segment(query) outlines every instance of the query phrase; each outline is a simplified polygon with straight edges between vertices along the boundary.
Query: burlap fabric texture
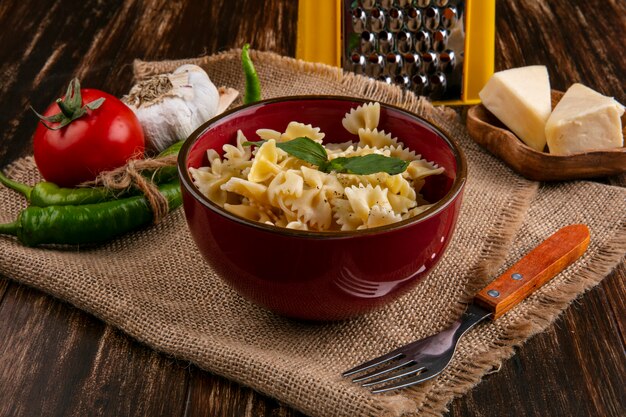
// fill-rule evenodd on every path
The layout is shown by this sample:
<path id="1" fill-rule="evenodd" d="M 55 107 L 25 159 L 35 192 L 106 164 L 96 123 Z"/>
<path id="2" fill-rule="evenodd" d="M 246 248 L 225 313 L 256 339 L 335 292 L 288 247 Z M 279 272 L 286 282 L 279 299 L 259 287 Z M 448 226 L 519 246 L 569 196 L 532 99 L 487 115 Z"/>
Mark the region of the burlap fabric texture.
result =
<path id="1" fill-rule="evenodd" d="M 469 178 L 459 224 L 446 256 L 428 278 L 407 295 L 381 310 L 343 322 L 312 324 L 286 319 L 251 304 L 232 291 L 203 260 L 191 239 L 180 208 L 158 225 L 130 234 L 102 246 L 64 250 L 49 248 L 26 248 L 10 237 L 0 237 L 0 274 L 40 289 L 89 312 L 157 350 L 188 361 L 274 397 L 311 416 L 440 416 L 449 401 L 471 389 L 484 375 L 513 354 L 513 348 L 547 327 L 577 296 L 598 283 L 622 258 L 626 248 L 626 189 L 589 182 L 571 182 L 541 185 L 521 178 L 473 143 L 455 112 L 432 108 L 429 103 L 399 89 L 328 67 L 252 51 L 252 57 L 260 74 L 264 98 L 301 94 L 334 94 L 364 97 L 404 107 L 441 125 L 465 150 L 469 164 Z M 557 229 L 571 223 L 586 223 L 591 228 L 591 244 L 584 257 L 498 321 L 479 325 L 462 340 L 450 367 L 434 381 L 396 393 L 376 396 L 340 377 L 340 371 L 406 343 L 438 332 L 454 321 L 477 289 Z M 176 62 L 135 62 L 135 74 L 138 79 L 171 70 L 183 63 L 197 63 L 206 69 L 215 84 L 244 90 L 238 50 L 212 56 Z M 13 220 L 25 203 L 8 189 L 0 188 L 0 222 Z M 21 159 L 5 170 L 9 176 L 32 183 L 39 179 L 31 159 Z"/>

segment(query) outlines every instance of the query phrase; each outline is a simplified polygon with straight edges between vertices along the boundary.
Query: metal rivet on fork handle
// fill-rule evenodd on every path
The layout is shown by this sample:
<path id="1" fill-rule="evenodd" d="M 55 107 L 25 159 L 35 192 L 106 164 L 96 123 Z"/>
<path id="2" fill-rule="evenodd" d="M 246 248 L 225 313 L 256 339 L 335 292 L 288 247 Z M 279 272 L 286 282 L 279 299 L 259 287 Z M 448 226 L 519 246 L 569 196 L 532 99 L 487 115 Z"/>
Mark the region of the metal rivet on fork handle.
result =
<path id="1" fill-rule="evenodd" d="M 513 273 L 511 276 L 512 279 L 517 280 L 521 280 L 523 277 L 523 275 L 518 273 Z"/>
<path id="2" fill-rule="evenodd" d="M 495 290 L 490 290 L 486 293 L 490 296 L 495 298 L 500 296 L 500 295 L 499 291 Z"/>

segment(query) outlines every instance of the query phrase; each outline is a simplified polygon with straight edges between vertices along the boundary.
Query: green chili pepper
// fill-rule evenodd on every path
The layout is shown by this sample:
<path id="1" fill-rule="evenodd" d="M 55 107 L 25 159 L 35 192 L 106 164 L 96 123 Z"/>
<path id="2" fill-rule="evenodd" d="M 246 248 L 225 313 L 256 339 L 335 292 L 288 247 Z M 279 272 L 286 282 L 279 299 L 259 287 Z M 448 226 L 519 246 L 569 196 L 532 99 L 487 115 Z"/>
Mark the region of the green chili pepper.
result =
<path id="1" fill-rule="evenodd" d="M 0 183 L 20 193 L 25 196 L 31 205 L 41 207 L 67 205 L 73 205 L 92 204 L 133 195 L 138 195 L 140 191 L 132 189 L 122 194 L 117 193 L 104 187 L 64 188 L 60 187 L 53 183 L 44 181 L 31 186 L 11 180 L 5 176 L 0 171 Z M 144 174 L 150 177 L 155 184 L 161 184 L 172 181 L 177 178 L 177 166 L 169 166 L 161 168 L 152 173 Z M 180 140 L 163 151 L 158 155 L 161 157 L 177 154 L 184 142 Z"/>
<path id="2" fill-rule="evenodd" d="M 155 184 L 162 184 L 173 180 L 178 178 L 178 173 L 176 165 L 157 169 L 156 172 L 145 174 L 150 177 Z M 177 155 L 182 147 L 184 140 L 181 140 L 171 145 L 160 153 L 159 152 L 158 157 L 164 157 L 172 155 Z"/>
<path id="3" fill-rule="evenodd" d="M 259 78 L 249 54 L 250 45 L 246 43 L 242 49 L 241 59 L 246 82 L 245 85 L 245 93 L 243 99 L 243 103 L 246 104 L 258 101 L 261 99 L 261 88 Z"/>
<path id="4" fill-rule="evenodd" d="M 153 220 L 152 210 L 146 198 L 141 196 L 136 196 L 124 199 L 76 206 L 56 206 L 40 207 L 30 206 L 21 212 L 16 221 L 6 224 L 0 224 L 0 234 L 5 234 L 17 236 L 18 240 L 29 247 L 41 244 L 80 244 L 97 243 L 105 241 L 148 224 Z M 182 205 L 182 199 L 179 182 L 175 181 L 162 186 L 158 189 L 168 201 L 170 211 Z"/>

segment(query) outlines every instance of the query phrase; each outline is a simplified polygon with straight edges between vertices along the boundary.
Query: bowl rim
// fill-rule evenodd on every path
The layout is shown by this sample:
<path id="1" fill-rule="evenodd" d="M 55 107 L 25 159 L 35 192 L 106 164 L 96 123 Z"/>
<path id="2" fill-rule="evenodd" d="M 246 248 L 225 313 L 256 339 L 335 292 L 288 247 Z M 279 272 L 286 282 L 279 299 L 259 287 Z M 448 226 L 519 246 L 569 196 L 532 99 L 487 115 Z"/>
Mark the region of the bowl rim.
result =
<path id="1" fill-rule="evenodd" d="M 179 152 L 177 160 L 177 167 L 181 186 L 204 206 L 219 215 L 242 225 L 266 232 L 289 236 L 324 239 L 340 239 L 385 233 L 400 229 L 404 229 L 433 217 L 454 202 L 463 189 L 467 179 L 467 163 L 465 155 L 461 148 L 445 131 L 435 124 L 412 112 L 397 106 L 380 102 L 380 106 L 403 113 L 415 119 L 438 134 L 448 145 L 454 155 L 457 167 L 457 174 L 449 191 L 431 207 L 420 214 L 401 221 L 368 229 L 348 231 L 317 231 L 290 229 L 249 220 L 229 212 L 202 194 L 194 184 L 186 166 L 187 157 L 191 148 L 204 133 L 223 118 L 251 107 L 260 106 L 288 101 L 326 100 L 335 101 L 349 101 L 363 104 L 378 101 L 370 99 L 337 95 L 296 95 L 276 97 L 257 101 L 236 107 L 226 111 L 212 118 L 198 127 L 184 142 Z"/>

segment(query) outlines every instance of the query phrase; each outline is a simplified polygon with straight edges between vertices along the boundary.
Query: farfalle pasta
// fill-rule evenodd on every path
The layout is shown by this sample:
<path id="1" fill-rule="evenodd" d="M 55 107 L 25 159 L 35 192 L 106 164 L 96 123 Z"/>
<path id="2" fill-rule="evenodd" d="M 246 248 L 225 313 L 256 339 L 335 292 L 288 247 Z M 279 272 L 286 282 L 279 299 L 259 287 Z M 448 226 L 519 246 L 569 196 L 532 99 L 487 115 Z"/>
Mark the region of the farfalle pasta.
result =
<path id="1" fill-rule="evenodd" d="M 254 149 L 246 143 L 248 139 L 239 130 L 235 145 L 224 145 L 222 158 L 213 149 L 207 152 L 209 166 L 189 169 L 194 183 L 203 194 L 229 212 L 252 221 L 298 230 L 326 231 L 339 230 L 345 231 L 367 229 L 397 222 L 418 215 L 432 205 L 421 196 L 420 191 L 426 177 L 441 174 L 445 169 L 421 158 L 390 133 L 378 129 L 381 106 L 377 103 L 368 103 L 351 110 L 342 121 L 343 126 L 351 133 L 359 136 L 358 142 L 331 143 L 322 145 L 329 161 L 375 154 L 400 159 L 407 165 L 403 172 L 394 175 L 384 172 L 362 175 L 332 171 L 323 173 L 320 167 L 290 154 L 276 145 L 304 136 L 321 145 L 325 135 L 319 128 L 294 121 L 288 124 L 284 132 L 261 128 L 255 133 L 263 143 Z"/>

